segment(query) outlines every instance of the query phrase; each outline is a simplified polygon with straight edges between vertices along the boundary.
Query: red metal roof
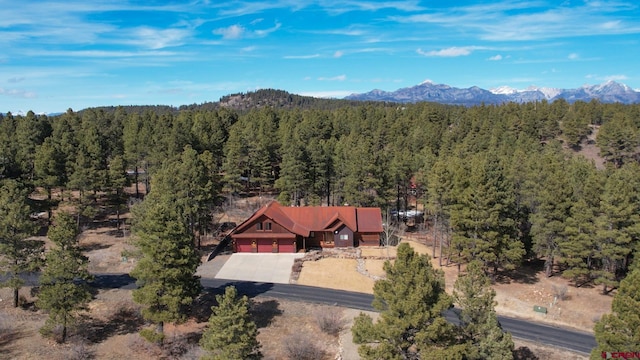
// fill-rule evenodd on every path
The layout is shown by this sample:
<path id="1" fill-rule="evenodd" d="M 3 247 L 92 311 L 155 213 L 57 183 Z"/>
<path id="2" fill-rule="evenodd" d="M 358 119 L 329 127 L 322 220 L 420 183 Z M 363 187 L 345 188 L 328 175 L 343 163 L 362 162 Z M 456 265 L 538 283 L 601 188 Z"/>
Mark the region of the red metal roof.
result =
<path id="1" fill-rule="evenodd" d="M 256 219 L 263 215 L 271 219 L 293 233 L 303 236 L 308 237 L 311 231 L 322 231 L 333 230 L 343 224 L 355 232 L 383 232 L 381 210 L 378 208 L 358 208 L 350 206 L 339 206 L 323 207 L 319 206 L 299 207 L 283 207 L 277 201 L 273 201 L 260 209 L 237 227 L 234 233 L 240 233 Z"/>

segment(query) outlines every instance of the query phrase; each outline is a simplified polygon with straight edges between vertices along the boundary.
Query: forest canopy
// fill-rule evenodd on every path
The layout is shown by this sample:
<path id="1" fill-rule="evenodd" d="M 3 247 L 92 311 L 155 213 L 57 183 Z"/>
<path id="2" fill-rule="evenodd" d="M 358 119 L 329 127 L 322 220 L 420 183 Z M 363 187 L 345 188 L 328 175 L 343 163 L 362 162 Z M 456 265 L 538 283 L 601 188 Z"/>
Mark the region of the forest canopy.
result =
<path id="1" fill-rule="evenodd" d="M 127 176 L 136 183 L 146 183 L 148 192 L 156 175 L 160 182 L 201 191 L 189 206 L 194 220 L 224 193 L 275 194 L 285 205 L 336 205 L 377 206 L 394 211 L 417 207 L 426 212 L 425 224 L 429 224 L 451 260 L 461 264 L 478 258 L 485 269 L 494 273 L 515 268 L 525 259 L 538 258 L 545 260 L 547 274 L 562 273 L 579 286 L 588 283 L 601 284 L 605 292 L 619 284 L 640 250 L 640 167 L 640 104 L 630 105 L 558 101 L 466 107 L 424 103 L 411 104 L 369 103 L 299 97 L 275 90 L 265 90 L 258 93 L 230 95 L 218 103 L 172 107 L 134 107 L 92 108 L 50 117 L 30 112 L 24 115 L 5 114 L 0 117 L 0 183 L 10 178 L 32 188 L 42 188 L 50 195 L 54 189 L 79 191 L 78 221 L 92 218 L 91 203 L 96 193 L 110 193 L 118 205 Z M 598 150 L 602 163 L 581 156 L 578 151 L 585 146 Z M 186 175 L 187 169 L 176 172 L 187 159 L 197 165 L 200 173 Z"/>

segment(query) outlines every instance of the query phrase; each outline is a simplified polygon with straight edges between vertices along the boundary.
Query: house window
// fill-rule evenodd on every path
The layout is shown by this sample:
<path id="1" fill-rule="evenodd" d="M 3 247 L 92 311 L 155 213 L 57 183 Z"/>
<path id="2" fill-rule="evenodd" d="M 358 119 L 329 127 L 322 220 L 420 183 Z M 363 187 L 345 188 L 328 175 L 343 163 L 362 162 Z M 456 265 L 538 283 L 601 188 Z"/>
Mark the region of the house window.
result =
<path id="1" fill-rule="evenodd" d="M 263 230 L 263 228 L 262 223 L 257 223 L 256 226 L 256 230 Z"/>
<path id="2" fill-rule="evenodd" d="M 270 222 L 266 222 L 265 225 L 265 230 L 269 231 L 272 230 L 272 223 Z"/>
<path id="3" fill-rule="evenodd" d="M 341 234 L 340 236 L 340 240 L 349 240 L 349 235 L 347 234 Z"/>

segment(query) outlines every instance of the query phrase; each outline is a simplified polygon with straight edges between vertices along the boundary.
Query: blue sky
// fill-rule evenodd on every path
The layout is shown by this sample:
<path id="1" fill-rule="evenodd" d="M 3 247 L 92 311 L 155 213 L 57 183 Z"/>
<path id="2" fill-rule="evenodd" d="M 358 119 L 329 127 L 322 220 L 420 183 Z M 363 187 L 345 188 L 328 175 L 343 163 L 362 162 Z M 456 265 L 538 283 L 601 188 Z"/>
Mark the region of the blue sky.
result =
<path id="1" fill-rule="evenodd" d="M 425 80 L 461 87 L 479 86 L 488 89 L 506 85 L 520 90 L 529 86 L 571 88 L 613 80 L 624 83 L 635 89 L 640 89 L 640 11 L 637 1 L 417 1 L 303 0 L 241 1 L 172 1 L 0 0 L 0 112 L 13 111 L 55 112 L 104 105 L 178 105 L 217 101 L 223 95 L 265 88 L 281 89 L 298 94 L 338 98 L 375 89 L 390 91 L 418 84 Z"/>

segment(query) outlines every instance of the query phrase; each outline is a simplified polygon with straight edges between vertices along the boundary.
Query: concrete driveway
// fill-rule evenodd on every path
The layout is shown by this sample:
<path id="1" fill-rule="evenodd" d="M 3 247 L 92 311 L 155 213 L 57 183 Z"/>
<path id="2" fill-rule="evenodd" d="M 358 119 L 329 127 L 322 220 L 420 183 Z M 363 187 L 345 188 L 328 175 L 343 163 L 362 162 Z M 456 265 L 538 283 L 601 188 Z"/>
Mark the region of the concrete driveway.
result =
<path id="1" fill-rule="evenodd" d="M 230 256 L 214 277 L 218 279 L 241 280 L 259 282 L 288 284 L 291 273 L 291 269 L 295 259 L 303 257 L 302 253 L 298 254 L 282 253 L 275 254 L 253 253 L 235 253 Z"/>

